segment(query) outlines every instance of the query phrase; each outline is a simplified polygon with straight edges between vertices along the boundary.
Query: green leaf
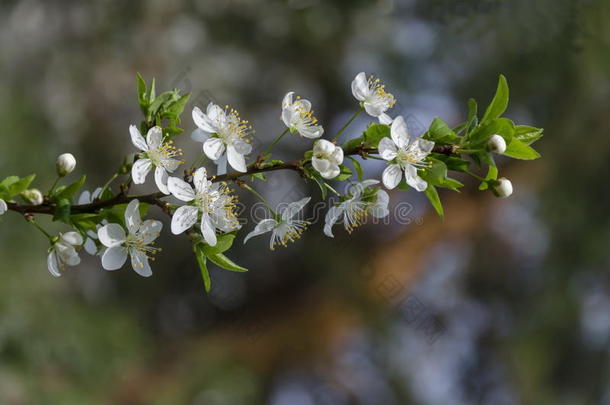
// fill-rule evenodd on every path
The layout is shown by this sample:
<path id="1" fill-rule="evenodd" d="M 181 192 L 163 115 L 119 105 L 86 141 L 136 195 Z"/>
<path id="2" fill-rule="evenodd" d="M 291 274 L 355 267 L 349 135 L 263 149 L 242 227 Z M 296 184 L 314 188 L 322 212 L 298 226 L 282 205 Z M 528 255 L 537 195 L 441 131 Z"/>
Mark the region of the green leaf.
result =
<path id="1" fill-rule="evenodd" d="M 324 180 L 322 179 L 320 175 L 314 168 L 310 166 L 306 166 L 304 169 L 304 173 L 306 177 L 311 179 L 314 180 L 319 187 L 321 191 L 321 197 L 324 201 L 326 198 L 328 191 L 325 184 Z"/>
<path id="2" fill-rule="evenodd" d="M 213 255 L 215 254 L 222 253 L 230 249 L 234 241 L 236 235 L 233 233 L 226 233 L 228 234 L 219 235 L 217 238 L 217 243 L 214 247 L 203 243 L 201 248 L 207 256 Z"/>
<path id="3" fill-rule="evenodd" d="M 424 193 L 434 208 L 436 212 L 442 220 L 444 217 L 444 213 L 441 201 L 437 191 L 435 187 L 434 186 L 429 184 L 427 188 Z"/>
<path id="4" fill-rule="evenodd" d="M 71 203 L 69 199 L 65 198 L 60 200 L 56 203 L 54 212 L 53 221 L 60 221 L 70 225 L 70 221 Z"/>
<path id="5" fill-rule="evenodd" d="M 22 178 L 15 176 L 11 176 L 4 179 L 0 185 L 0 190 L 4 196 L 3 196 L 6 200 L 25 191 L 30 185 L 37 175 L 33 174 L 26 177 Z"/>
<path id="6" fill-rule="evenodd" d="M 459 193 L 459 189 L 465 185 L 457 180 L 450 178 L 445 178 L 442 184 L 439 184 L 439 187 L 450 189 L 454 191 L 458 191 Z"/>
<path id="7" fill-rule="evenodd" d="M 206 256 L 214 263 L 222 268 L 230 271 L 239 272 L 247 272 L 248 269 L 238 265 L 231 260 L 222 253 L 215 254 Z"/>
<path id="8" fill-rule="evenodd" d="M 360 147 L 365 141 L 365 140 L 364 136 L 360 136 L 360 137 L 350 140 L 343 145 L 342 146 L 343 149 L 345 153 L 349 153 L 354 150 Z"/>
<path id="9" fill-rule="evenodd" d="M 101 216 L 97 214 L 76 214 L 70 216 L 70 222 L 76 227 L 84 233 L 87 231 L 92 231 L 97 232 L 97 224 L 99 224 L 101 220 Z"/>
<path id="10" fill-rule="evenodd" d="M 468 147 L 472 149 L 485 148 L 490 137 L 495 134 L 502 136 L 505 140 L 507 144 L 511 141 L 514 135 L 515 129 L 514 123 L 510 120 L 506 118 L 497 118 L 483 123 L 472 132 L 469 137 L 467 143 Z"/>
<path id="11" fill-rule="evenodd" d="M 467 133 L 478 125 L 478 115 L 477 117 L 478 107 L 475 99 L 471 98 L 468 101 L 468 114 L 466 130 Z"/>
<path id="12" fill-rule="evenodd" d="M 340 171 L 339 175 L 334 178 L 333 180 L 343 181 L 351 177 L 352 176 L 352 172 L 351 171 L 347 166 L 343 165 L 340 166 Z"/>
<path id="13" fill-rule="evenodd" d="M 194 249 L 196 257 L 202 276 L 204 283 L 205 292 L 209 292 L 211 288 L 211 280 L 209 272 L 207 266 L 207 259 L 204 252 L 195 247 Z"/>
<path id="14" fill-rule="evenodd" d="M 252 180 L 253 180 L 257 179 L 262 181 L 266 181 L 266 175 L 263 173 L 255 173 L 250 176 Z"/>
<path id="15" fill-rule="evenodd" d="M 73 183 L 68 186 L 62 188 L 58 188 L 53 194 L 54 199 L 57 200 L 65 199 L 69 199 L 77 193 L 83 185 L 86 179 L 86 175 L 82 175 L 80 179 Z"/>
<path id="16" fill-rule="evenodd" d="M 447 175 L 447 167 L 444 162 L 431 158 L 430 159 L 431 163 L 432 163 L 430 167 L 420 170 L 420 176 L 430 184 L 435 185 L 442 185 Z"/>
<path id="17" fill-rule="evenodd" d="M 376 148 L 378 146 L 379 142 L 382 138 L 390 136 L 390 130 L 389 126 L 381 124 L 371 124 L 364 132 L 363 137 L 364 135 L 364 140 L 367 145 L 372 148 Z"/>
<path id="18" fill-rule="evenodd" d="M 436 159 L 444 162 L 448 170 L 463 172 L 465 172 L 468 170 L 470 163 L 465 160 L 455 156 L 449 156 L 441 154 L 434 153 L 430 155 Z"/>
<path id="19" fill-rule="evenodd" d="M 515 127 L 515 138 L 528 145 L 530 145 L 540 139 L 543 135 L 543 129 L 529 126 L 519 125 Z"/>
<path id="20" fill-rule="evenodd" d="M 496 92 L 481 121 L 482 122 L 486 122 L 492 120 L 501 116 L 505 111 L 508 105 L 509 97 L 509 90 L 508 85 L 506 79 L 503 75 L 500 75 Z"/>
<path id="21" fill-rule="evenodd" d="M 363 171 L 361 166 L 357 159 L 351 156 L 347 156 L 347 157 L 352 163 L 357 173 L 357 176 L 359 181 L 363 181 Z"/>
<path id="22" fill-rule="evenodd" d="M 432 141 L 438 144 L 453 144 L 457 142 L 460 138 L 456 134 L 444 121 L 439 118 L 434 118 L 427 132 L 423 136 L 424 138 Z"/>
<path id="23" fill-rule="evenodd" d="M 528 160 L 538 159 L 541 155 L 535 150 L 530 146 L 516 138 L 513 138 L 511 142 L 508 145 L 504 155 L 517 159 Z"/>

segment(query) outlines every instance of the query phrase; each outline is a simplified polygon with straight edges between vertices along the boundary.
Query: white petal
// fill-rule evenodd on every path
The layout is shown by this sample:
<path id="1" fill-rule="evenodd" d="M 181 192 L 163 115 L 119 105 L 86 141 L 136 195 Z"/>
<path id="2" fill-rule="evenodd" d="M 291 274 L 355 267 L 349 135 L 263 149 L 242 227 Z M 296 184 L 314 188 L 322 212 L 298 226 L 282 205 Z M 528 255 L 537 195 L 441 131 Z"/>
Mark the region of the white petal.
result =
<path id="1" fill-rule="evenodd" d="M 156 127 L 153 127 L 148 131 L 146 140 L 149 147 L 149 149 L 158 149 L 161 145 L 163 137 L 162 128 L 158 126 L 154 126 Z"/>
<path id="2" fill-rule="evenodd" d="M 311 126 L 307 126 L 299 127 L 298 130 L 299 134 L 303 136 L 304 137 L 311 139 L 315 139 L 320 137 L 324 134 L 324 130 L 322 126 L 318 125 L 315 125 Z"/>
<path id="3" fill-rule="evenodd" d="M 307 203 L 311 200 L 311 197 L 306 197 L 298 201 L 290 203 L 281 213 L 282 220 L 286 221 L 294 217 L 298 212 L 302 210 Z"/>
<path id="4" fill-rule="evenodd" d="M 8 207 L 6 203 L 3 199 L 0 199 L 0 215 L 4 214 L 7 211 Z"/>
<path id="5" fill-rule="evenodd" d="M 386 125 L 391 125 L 393 121 L 393 119 L 387 114 L 383 113 L 378 116 L 378 118 L 380 123 Z"/>
<path id="6" fill-rule="evenodd" d="M 312 166 L 320 173 L 322 173 L 328 171 L 331 165 L 330 161 L 326 159 L 321 159 L 314 156 L 312 159 Z"/>
<path id="7" fill-rule="evenodd" d="M 163 224 L 159 221 L 150 219 L 143 222 L 137 234 L 139 239 L 146 245 L 151 243 L 158 238 L 163 227 Z"/>
<path id="8" fill-rule="evenodd" d="M 324 234 L 330 237 L 334 237 L 332 232 L 332 228 L 342 214 L 343 214 L 344 210 L 342 205 L 338 206 L 334 206 L 330 208 L 325 217 Z"/>
<path id="9" fill-rule="evenodd" d="M 152 275 L 152 271 L 149 263 L 148 258 L 145 253 L 132 249 L 130 252 L 132 268 L 141 276 L 148 277 Z"/>
<path id="10" fill-rule="evenodd" d="M 331 163 L 326 171 L 321 171 L 320 174 L 323 178 L 328 179 L 333 179 L 339 175 L 340 173 L 340 168 L 337 164 Z"/>
<path id="11" fill-rule="evenodd" d="M 192 113 L 192 117 L 195 124 L 202 130 L 209 133 L 214 133 L 218 130 L 211 125 L 209 120 L 207 116 L 201 111 L 199 107 L 194 107 Z"/>
<path id="12" fill-rule="evenodd" d="M 52 275 L 56 277 L 60 277 L 61 275 L 59 269 L 59 264 L 55 251 L 53 250 L 48 254 L 47 259 L 47 266 L 49 271 Z"/>
<path id="13" fill-rule="evenodd" d="M 169 177 L 167 183 L 168 189 L 171 193 L 173 195 L 180 200 L 187 202 L 191 201 L 195 198 L 195 194 L 193 188 L 187 183 L 181 179 L 174 177 Z"/>
<path id="14" fill-rule="evenodd" d="M 91 202 L 92 198 L 91 199 L 91 194 L 89 191 L 85 190 L 80 195 L 77 203 L 80 205 L 87 204 Z"/>
<path id="15" fill-rule="evenodd" d="M 74 266 L 78 265 L 81 261 L 80 257 L 76 251 L 73 247 L 69 245 L 63 246 L 63 244 L 59 243 L 56 245 L 57 249 L 56 251 L 60 260 L 64 262 L 67 266 Z"/>
<path id="16" fill-rule="evenodd" d="M 233 145 L 227 145 L 227 156 L 228 162 L 236 171 L 241 172 L 246 172 L 247 170 L 244 156 L 237 151 Z"/>
<path id="17" fill-rule="evenodd" d="M 414 142 L 415 146 L 422 152 L 426 154 L 430 153 L 433 149 L 435 144 L 433 141 L 426 140 L 422 138 L 417 138 Z"/>
<path id="18" fill-rule="evenodd" d="M 357 100 L 362 101 L 368 96 L 369 92 L 369 87 L 365 72 L 360 72 L 354 79 L 351 84 L 352 94 Z"/>
<path id="19" fill-rule="evenodd" d="M 282 108 L 285 109 L 292 106 L 293 102 L 293 96 L 294 92 L 288 92 L 284 97 L 282 103 Z"/>
<path id="20" fill-rule="evenodd" d="M 210 138 L 204 142 L 203 146 L 203 150 L 206 155 L 212 160 L 216 160 L 223 154 L 225 150 L 225 146 L 222 140 L 218 138 Z"/>
<path id="21" fill-rule="evenodd" d="M 194 174 L 193 177 L 193 181 L 197 192 L 200 193 L 207 191 L 207 171 L 205 167 L 200 167 L 202 168 L 197 169 Z"/>
<path id="22" fill-rule="evenodd" d="M 207 132 L 199 128 L 196 128 L 191 134 L 191 138 L 193 141 L 200 142 L 205 142 L 210 137 L 210 133 Z"/>
<path id="23" fill-rule="evenodd" d="M 168 189 L 167 184 L 168 175 L 166 171 L 163 167 L 156 167 L 155 172 L 155 182 L 158 188 L 163 194 L 167 195 L 171 194 L 170 193 Z"/>
<path id="24" fill-rule="evenodd" d="M 124 215 L 126 225 L 129 233 L 133 234 L 137 232 L 140 227 L 141 223 L 141 218 L 139 210 L 139 200 L 135 199 L 130 201 L 126 208 Z"/>
<path id="25" fill-rule="evenodd" d="M 127 249 L 122 246 L 118 245 L 116 246 L 110 247 L 106 250 L 102 256 L 102 267 L 106 270 L 116 270 L 122 267 L 125 262 L 127 258 Z"/>
<path id="26" fill-rule="evenodd" d="M 252 150 L 252 146 L 248 143 L 241 140 L 238 140 L 232 143 L 232 144 L 235 149 L 238 153 L 242 155 L 246 155 L 250 154 Z"/>
<path id="27" fill-rule="evenodd" d="M 364 106 L 365 110 L 370 116 L 377 117 L 384 113 L 387 109 L 387 107 L 386 103 L 385 103 L 380 100 L 376 100 L 374 101 L 366 101 L 364 102 Z"/>
<path id="28" fill-rule="evenodd" d="M 387 137 L 383 137 L 380 141 L 378 145 L 378 150 L 381 157 L 386 160 L 390 160 L 394 159 L 397 155 L 397 149 L 395 144 L 393 140 Z"/>
<path id="29" fill-rule="evenodd" d="M 389 197 L 388 193 L 383 190 L 379 190 L 377 193 L 377 200 L 371 209 L 371 215 L 376 218 L 383 218 L 389 215 L 388 205 L 389 203 Z"/>
<path id="30" fill-rule="evenodd" d="M 334 163 L 338 165 L 342 164 L 344 159 L 344 153 L 342 148 L 337 146 L 331 155 L 331 158 Z"/>
<path id="31" fill-rule="evenodd" d="M 201 225 L 202 236 L 203 236 L 207 244 L 211 246 L 216 246 L 217 240 L 215 230 L 211 222 L 209 215 L 204 213 L 202 216 Z"/>
<path id="32" fill-rule="evenodd" d="M 427 187 L 427 182 L 419 177 L 417 173 L 417 167 L 410 165 L 405 166 L 405 179 L 408 185 L 409 185 L 415 189 L 420 192 L 425 191 Z"/>
<path id="33" fill-rule="evenodd" d="M 273 219 L 264 219 L 258 223 L 253 231 L 252 231 L 245 237 L 244 242 L 245 243 L 251 238 L 265 233 L 270 231 L 279 224 Z"/>
<path id="34" fill-rule="evenodd" d="M 105 247 L 111 247 L 122 244 L 126 239 L 126 235 L 123 228 L 120 225 L 113 223 L 105 225 L 98 230 L 98 237 L 100 241 Z"/>
<path id="35" fill-rule="evenodd" d="M 146 142 L 135 125 L 131 125 L 129 128 L 130 133 L 132 142 L 134 145 L 136 147 L 142 151 L 148 151 L 148 146 Z"/>
<path id="36" fill-rule="evenodd" d="M 295 108 L 291 106 L 287 108 L 284 108 L 282 111 L 281 118 L 284 123 L 288 128 L 293 129 L 299 121 L 300 119 L 298 112 L 294 109 Z"/>
<path id="37" fill-rule="evenodd" d="M 99 187 L 94 190 L 94 191 L 91 195 L 91 201 L 95 200 L 96 199 L 100 196 L 102 189 L 103 188 Z"/>
<path id="38" fill-rule="evenodd" d="M 408 131 L 406 123 L 402 116 L 398 116 L 393 120 L 391 127 L 391 135 L 392 139 L 398 148 L 402 148 L 409 144 L 409 140 Z"/>
<path id="39" fill-rule="evenodd" d="M 182 163 L 181 161 L 171 158 L 167 158 L 162 161 L 162 165 L 165 169 L 166 171 L 171 173 L 175 171 Z"/>
<path id="40" fill-rule="evenodd" d="M 87 253 L 91 255 L 96 255 L 98 250 L 97 246 L 95 242 L 92 238 L 87 238 L 84 244 L 84 248 Z"/>
<path id="41" fill-rule="evenodd" d="M 322 139 L 315 142 L 313 150 L 314 155 L 319 154 L 329 155 L 333 153 L 335 150 L 336 145 L 327 140 Z"/>
<path id="42" fill-rule="evenodd" d="M 399 165 L 393 164 L 395 165 L 390 165 L 383 171 L 382 176 L 382 181 L 385 187 L 389 189 L 393 189 L 399 184 L 402 177 L 402 171 Z"/>
<path id="43" fill-rule="evenodd" d="M 83 244 L 83 238 L 81 234 L 77 232 L 73 231 L 70 231 L 65 233 L 61 235 L 60 240 L 70 245 L 75 246 L 79 246 Z"/>
<path id="44" fill-rule="evenodd" d="M 171 230 L 173 234 L 177 235 L 183 232 L 191 227 L 196 223 L 198 215 L 198 209 L 192 206 L 188 206 L 184 205 L 186 206 L 179 207 L 174 213 L 172 217 L 171 226 Z"/>
<path id="45" fill-rule="evenodd" d="M 223 154 L 215 163 L 217 166 L 217 176 L 222 175 L 226 173 L 227 171 L 227 156 Z"/>
<path id="46" fill-rule="evenodd" d="M 148 174 L 152 167 L 152 163 L 150 159 L 139 159 L 133 164 L 131 173 L 133 180 L 135 184 L 143 184 L 145 181 Z"/>

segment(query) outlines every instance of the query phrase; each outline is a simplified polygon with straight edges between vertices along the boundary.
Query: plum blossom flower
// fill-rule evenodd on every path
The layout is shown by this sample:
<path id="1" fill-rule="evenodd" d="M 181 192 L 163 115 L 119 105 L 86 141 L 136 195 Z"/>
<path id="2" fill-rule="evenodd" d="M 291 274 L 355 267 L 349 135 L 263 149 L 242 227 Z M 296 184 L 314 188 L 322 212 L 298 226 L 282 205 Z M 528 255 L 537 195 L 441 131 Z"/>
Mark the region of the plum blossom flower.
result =
<path id="1" fill-rule="evenodd" d="M 2 199 L 0 199 L 0 215 L 3 215 L 8 209 L 7 203 Z"/>
<path id="2" fill-rule="evenodd" d="M 353 96 L 360 101 L 362 106 L 369 115 L 378 118 L 380 123 L 388 125 L 393 121 L 386 113 L 387 110 L 393 107 L 396 101 L 393 95 L 385 91 L 385 85 L 381 84 L 380 79 L 371 76 L 367 79 L 365 72 L 360 72 L 352 82 L 351 86 Z"/>
<path id="3" fill-rule="evenodd" d="M 64 153 L 59 156 L 56 161 L 56 169 L 57 173 L 61 178 L 72 172 L 75 168 L 77 163 L 75 158 L 72 154 L 68 153 Z"/>
<path id="4" fill-rule="evenodd" d="M 47 266 L 49 271 L 54 277 L 61 277 L 60 269 L 62 272 L 66 266 L 75 266 L 79 264 L 81 260 L 75 248 L 75 247 L 83 244 L 83 237 L 77 232 L 71 231 L 59 235 L 59 238 L 54 238 L 54 242 L 47 256 Z"/>
<path id="5" fill-rule="evenodd" d="M 236 206 L 236 197 L 229 194 L 230 190 L 225 183 L 213 183 L 207 179 L 206 169 L 202 167 L 197 170 L 193 176 L 194 190 L 191 185 L 178 178 L 170 177 L 168 184 L 170 192 L 179 200 L 189 203 L 178 208 L 172 216 L 171 229 L 173 234 L 180 234 L 193 226 L 197 222 L 200 212 L 201 216 L 200 226 L 203 238 L 209 246 L 215 246 L 217 242 L 216 231 L 230 232 L 240 227 L 234 211 Z"/>
<path id="6" fill-rule="evenodd" d="M 507 147 L 505 139 L 501 136 L 497 134 L 493 134 L 490 138 L 488 142 L 488 147 L 490 151 L 499 154 L 501 154 L 505 152 Z"/>
<path id="7" fill-rule="evenodd" d="M 434 142 L 423 139 L 419 137 L 409 137 L 406 124 L 402 116 L 398 116 L 393 122 L 391 126 L 391 139 L 386 137 L 381 139 L 378 146 L 379 153 L 382 158 L 390 163 L 383 172 L 382 176 L 383 184 L 389 189 L 395 188 L 400 182 L 403 172 L 407 184 L 420 192 L 426 190 L 427 186 L 427 182 L 418 176 L 417 169 L 428 166 L 424 161 L 434 146 Z"/>
<path id="8" fill-rule="evenodd" d="M 268 232 L 272 232 L 270 243 L 270 249 L 274 250 L 275 246 L 279 245 L 286 246 L 288 242 L 293 242 L 300 237 L 309 224 L 309 222 L 295 218 L 297 215 L 311 199 L 309 196 L 298 201 L 290 203 L 283 209 L 279 213 L 274 219 L 264 219 L 258 223 L 253 231 L 248 234 L 244 240 L 244 244 L 251 238 Z"/>
<path id="9" fill-rule="evenodd" d="M 305 99 L 298 97 L 294 101 L 294 92 L 290 92 L 285 95 L 282 104 L 282 113 L 281 118 L 290 131 L 294 133 L 297 132 L 302 136 L 307 138 L 314 139 L 318 138 L 323 135 L 324 131 L 323 127 L 321 125 L 317 125 L 317 119 L 315 118 L 311 109 L 311 102 Z"/>
<path id="10" fill-rule="evenodd" d="M 361 225 L 368 215 L 378 218 L 385 218 L 389 213 L 388 207 L 389 197 L 385 191 L 373 186 L 380 182 L 376 180 L 366 180 L 352 184 L 349 188 L 347 198 L 337 206 L 332 207 L 327 213 L 325 219 L 324 233 L 329 237 L 333 237 L 332 228 L 336 222 L 342 218 L 346 230 L 350 233 L 357 227 Z"/>
<path id="11" fill-rule="evenodd" d="M 312 159 L 312 165 L 321 175 L 324 179 L 331 179 L 337 177 L 340 172 L 340 166 L 343 162 L 344 156 L 343 149 L 329 141 L 323 139 L 317 141 L 314 145 Z"/>
<path id="12" fill-rule="evenodd" d="M 168 173 L 173 173 L 183 162 L 173 158 L 181 155 L 181 151 L 174 146 L 172 141 L 163 142 L 163 137 L 162 128 L 157 126 L 150 129 L 147 134 L 145 140 L 138 129 L 134 124 L 129 128 L 133 145 L 141 150 L 140 158 L 133 164 L 131 174 L 135 184 L 143 184 L 149 172 L 155 167 L 155 181 L 158 188 L 162 193 L 168 195 L 167 183 Z"/>
<path id="13" fill-rule="evenodd" d="M 85 239 L 83 247 L 88 254 L 93 255 L 98 254 L 98 247 L 96 243 L 98 239 L 97 232 L 88 229 L 86 233 L 87 237 Z M 83 191 L 80 195 L 78 201 L 78 205 L 89 204 L 91 203 L 100 196 L 102 189 L 98 187 L 91 193 L 87 190 Z M 107 222 L 104 218 L 101 223 L 97 225 L 97 231 L 102 226 L 107 224 Z"/>
<path id="14" fill-rule="evenodd" d="M 513 192 L 513 189 L 512 182 L 506 178 L 502 177 L 497 180 L 497 184 L 495 185 L 494 190 L 497 196 L 501 198 L 505 198 L 510 196 Z"/>
<path id="15" fill-rule="evenodd" d="M 216 162 L 218 166 L 219 174 L 226 172 L 226 165 L 227 161 L 237 171 L 242 172 L 246 172 L 245 155 L 249 154 L 252 150 L 248 135 L 252 130 L 247 121 L 241 119 L 238 112 L 233 109 L 228 110 L 228 105 L 224 110 L 219 106 L 210 102 L 204 114 L 199 107 L 194 107 L 192 114 L 193 119 L 198 128 L 192 133 L 191 138 L 196 141 L 203 142 L 203 150 L 207 157 Z"/>
<path id="16" fill-rule="evenodd" d="M 148 260 L 161 249 L 153 247 L 153 242 L 159 235 L 162 228 L 162 222 L 154 220 L 147 220 L 142 222 L 139 210 L 139 201 L 135 198 L 128 205 L 125 211 L 125 223 L 128 231 L 127 235 L 122 225 L 112 223 L 105 225 L 98 230 L 98 237 L 101 243 L 107 248 L 102 256 L 102 267 L 107 270 L 116 270 L 122 267 L 126 261 L 128 256 L 130 256 L 133 269 L 141 276 L 148 277 L 152 275 L 152 271 Z"/>

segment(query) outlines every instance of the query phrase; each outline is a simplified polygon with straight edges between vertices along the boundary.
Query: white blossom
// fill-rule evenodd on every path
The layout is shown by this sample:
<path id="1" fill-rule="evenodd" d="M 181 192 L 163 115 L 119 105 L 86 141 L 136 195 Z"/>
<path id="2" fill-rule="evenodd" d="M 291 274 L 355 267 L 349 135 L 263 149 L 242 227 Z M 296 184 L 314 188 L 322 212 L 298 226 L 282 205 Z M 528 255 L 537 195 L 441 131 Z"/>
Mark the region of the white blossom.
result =
<path id="1" fill-rule="evenodd" d="M 511 181 L 503 177 L 497 180 L 497 184 L 494 188 L 498 197 L 505 198 L 510 196 L 513 192 L 513 187 Z"/>
<path id="2" fill-rule="evenodd" d="M 378 118 L 380 123 L 388 125 L 393 121 L 386 113 L 387 110 L 393 107 L 396 101 L 393 95 L 385 91 L 385 85 L 381 84 L 379 79 L 371 76 L 367 79 L 365 72 L 360 72 L 352 82 L 351 86 L 353 96 L 360 101 L 366 112 L 371 116 Z"/>
<path id="3" fill-rule="evenodd" d="M 163 142 L 163 137 L 162 128 L 157 126 L 150 129 L 147 134 L 145 139 L 135 125 L 131 125 L 129 129 L 133 145 L 142 151 L 138 160 L 133 164 L 131 174 L 135 184 L 143 184 L 149 172 L 154 168 L 155 170 L 155 181 L 158 188 L 164 194 L 169 194 L 167 187 L 167 183 L 168 173 L 173 173 L 183 162 L 174 158 L 181 155 L 181 151 L 175 148 L 172 141 Z"/>
<path id="4" fill-rule="evenodd" d="M 305 99 L 298 97 L 294 101 L 294 92 L 290 92 L 285 95 L 282 104 L 282 111 L 281 118 L 286 126 L 289 128 L 292 133 L 297 132 L 302 136 L 307 138 L 314 139 L 318 138 L 323 135 L 324 131 L 322 126 L 317 124 L 317 119 L 315 118 L 311 109 L 311 102 Z"/>
<path id="5" fill-rule="evenodd" d="M 87 236 L 85 239 L 83 246 L 86 252 L 91 255 L 95 255 L 98 254 L 98 247 L 95 241 L 99 240 L 98 239 L 97 232 L 90 230 L 86 231 Z M 89 204 L 99 197 L 102 190 L 102 188 L 96 188 L 92 194 L 88 190 L 84 190 L 80 195 L 78 201 L 78 205 Z M 104 218 L 100 224 L 97 224 L 97 231 L 102 226 L 107 224 L 107 222 Z"/>
<path id="6" fill-rule="evenodd" d="M 284 209 L 280 210 L 279 215 L 275 218 L 264 219 L 258 223 L 253 231 L 248 234 L 244 240 L 244 244 L 251 238 L 268 232 L 272 232 L 270 243 L 270 249 L 273 250 L 275 246 L 279 245 L 286 246 L 288 242 L 292 242 L 299 238 L 309 224 L 309 222 L 295 218 L 297 215 L 311 199 L 309 196 L 298 201 L 288 204 Z"/>
<path id="7" fill-rule="evenodd" d="M 130 255 L 132 268 L 140 275 L 145 277 L 152 276 L 152 271 L 148 260 L 156 253 L 160 250 L 153 246 L 153 242 L 159 235 L 162 228 L 162 222 L 154 220 L 147 220 L 142 222 L 139 210 L 139 201 L 135 198 L 128 205 L 125 211 L 125 223 L 128 231 L 127 235 L 122 225 L 112 223 L 105 225 L 98 230 L 98 237 L 101 243 L 107 248 L 102 256 L 102 267 L 107 270 L 116 270 L 122 267 L 126 261 Z"/>
<path id="8" fill-rule="evenodd" d="M 72 172 L 75 168 L 77 162 L 75 158 L 72 154 L 68 153 L 64 153 L 57 158 L 56 165 L 57 174 L 62 177 Z"/>
<path id="9" fill-rule="evenodd" d="M 418 168 L 428 167 L 424 160 L 434 147 L 434 142 L 426 140 L 422 138 L 409 136 L 406 124 L 402 116 L 398 116 L 393 122 L 391 126 L 391 138 L 382 138 L 378 146 L 380 156 L 391 164 L 384 171 L 382 175 L 383 184 L 389 189 L 395 188 L 400 182 L 403 172 L 408 185 L 421 192 L 427 189 L 427 182 L 418 176 Z"/>
<path id="10" fill-rule="evenodd" d="M 373 186 L 380 182 L 376 180 L 366 180 L 351 185 L 346 199 L 338 205 L 331 208 L 327 213 L 325 219 L 324 233 L 330 237 L 334 237 L 331 227 L 342 218 L 345 229 L 351 233 L 353 229 L 361 225 L 368 215 L 378 218 L 385 218 L 389 213 L 388 207 L 389 197 L 385 191 Z"/>
<path id="11" fill-rule="evenodd" d="M 34 205 L 40 205 L 44 202 L 44 198 L 41 192 L 37 189 L 28 189 L 30 190 L 25 190 L 22 194 L 23 197 L 29 201 Z"/>
<path id="12" fill-rule="evenodd" d="M 0 215 L 3 215 L 8 209 L 7 203 L 2 199 L 0 199 Z"/>
<path id="13" fill-rule="evenodd" d="M 217 242 L 216 231 L 230 232 L 240 227 L 234 211 L 236 206 L 236 197 L 229 195 L 230 189 L 223 183 L 213 183 L 207 179 L 206 169 L 202 167 L 194 173 L 193 178 L 194 188 L 186 182 L 178 178 L 170 177 L 168 184 L 170 192 L 179 200 L 189 203 L 178 208 L 172 216 L 171 229 L 173 234 L 179 234 L 194 226 L 201 214 L 200 228 L 203 237 L 209 246 L 215 246 Z"/>
<path id="14" fill-rule="evenodd" d="M 343 162 L 344 156 L 343 149 L 329 141 L 321 139 L 315 142 L 313 149 L 312 161 L 312 165 L 321 175 L 324 179 L 331 179 L 337 177 L 340 172 L 340 166 Z"/>
<path id="15" fill-rule="evenodd" d="M 83 244 L 83 237 L 77 232 L 71 231 L 59 235 L 59 236 L 53 244 L 47 256 L 47 266 L 50 273 L 56 277 L 60 277 L 61 275 L 60 271 L 64 270 L 66 266 L 75 266 L 79 264 L 81 260 L 75 248 L 75 247 Z"/>
<path id="16" fill-rule="evenodd" d="M 203 142 L 203 150 L 207 157 L 216 162 L 219 167 L 219 174 L 223 174 L 226 170 L 226 165 L 227 161 L 237 171 L 242 172 L 246 172 L 245 155 L 249 154 L 252 149 L 248 135 L 252 130 L 247 121 L 241 119 L 237 111 L 232 109 L 223 109 L 219 106 L 210 102 L 204 114 L 199 107 L 194 107 L 192 114 L 193 119 L 198 128 L 192 133 L 191 138 L 198 142 Z"/>
<path id="17" fill-rule="evenodd" d="M 497 134 L 493 134 L 490 138 L 488 142 L 488 147 L 490 151 L 499 154 L 501 154 L 505 152 L 507 147 L 505 139 L 501 136 Z"/>

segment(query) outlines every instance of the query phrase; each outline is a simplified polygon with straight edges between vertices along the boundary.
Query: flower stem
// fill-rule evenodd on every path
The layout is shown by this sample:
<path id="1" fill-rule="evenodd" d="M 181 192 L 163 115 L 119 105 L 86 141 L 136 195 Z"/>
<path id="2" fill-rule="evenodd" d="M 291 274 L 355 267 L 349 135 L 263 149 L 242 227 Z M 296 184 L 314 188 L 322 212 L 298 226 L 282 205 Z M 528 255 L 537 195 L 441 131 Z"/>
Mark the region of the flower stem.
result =
<path id="1" fill-rule="evenodd" d="M 335 195 L 340 196 L 342 195 L 333 188 L 333 187 L 328 184 L 329 183 L 324 182 L 325 187 L 335 194 Z"/>
<path id="2" fill-rule="evenodd" d="M 274 209 L 271 206 L 264 198 L 261 194 L 252 188 L 252 187 L 245 183 L 243 183 L 239 185 L 254 194 L 269 210 L 276 218 L 278 216 Z"/>
<path id="3" fill-rule="evenodd" d="M 470 172 L 472 171 L 467 171 L 466 173 L 476 178 L 481 181 L 486 181 L 486 179 L 482 178 L 484 177 L 479 176 L 474 173 Z"/>
<path id="4" fill-rule="evenodd" d="M 192 171 L 197 167 L 199 166 L 200 167 L 204 164 L 207 158 L 207 157 L 203 151 L 200 156 L 194 161 L 190 168 L 190 171 Z"/>
<path id="5" fill-rule="evenodd" d="M 289 128 L 286 128 L 268 147 L 260 154 L 263 156 L 267 155 L 278 142 L 289 132 Z"/>
<path id="6" fill-rule="evenodd" d="M 119 173 L 114 173 L 110 179 L 105 183 L 100 192 L 98 198 L 101 198 L 104 193 L 109 187 L 114 180 L 119 177 Z"/>
<path id="7" fill-rule="evenodd" d="M 349 126 L 362 112 L 363 110 L 361 107 L 350 119 L 337 133 L 334 137 L 333 140 L 337 140 L 338 138 Z"/>
<path id="8" fill-rule="evenodd" d="M 49 240 L 50 241 L 54 238 L 38 224 L 33 217 L 32 219 L 28 219 L 28 222 L 35 226 L 38 230 L 46 236 Z"/>
<path id="9" fill-rule="evenodd" d="M 59 182 L 60 180 L 63 176 L 57 176 L 57 177 L 50 189 L 48 193 L 48 195 L 51 195 L 55 188 Z"/>

